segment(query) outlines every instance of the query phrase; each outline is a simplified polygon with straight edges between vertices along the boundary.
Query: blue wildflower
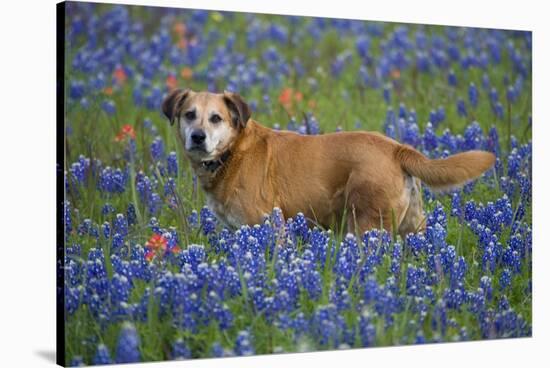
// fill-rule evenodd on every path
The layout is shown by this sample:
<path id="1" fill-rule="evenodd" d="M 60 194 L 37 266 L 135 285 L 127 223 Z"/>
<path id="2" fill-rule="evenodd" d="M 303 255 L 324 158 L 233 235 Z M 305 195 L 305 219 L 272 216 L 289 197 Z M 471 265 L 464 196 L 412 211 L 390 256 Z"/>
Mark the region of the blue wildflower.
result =
<path id="1" fill-rule="evenodd" d="M 254 352 L 254 347 L 252 345 L 250 337 L 251 337 L 249 332 L 245 330 L 243 330 L 238 333 L 235 345 L 235 351 L 237 355 L 241 356 L 254 355 L 255 351 Z"/>
<path id="2" fill-rule="evenodd" d="M 462 117 L 466 117 L 468 115 L 467 112 L 466 105 L 463 99 L 461 98 L 457 100 L 457 111 L 458 115 Z"/>
<path id="3" fill-rule="evenodd" d="M 112 364 L 113 362 L 110 355 L 108 348 L 103 344 L 99 344 L 93 359 L 93 364 L 96 365 L 103 365 Z"/>
<path id="4" fill-rule="evenodd" d="M 116 111 L 116 106 L 113 100 L 106 100 L 102 102 L 101 107 L 103 110 L 105 112 L 110 116 L 114 115 Z"/>
<path id="5" fill-rule="evenodd" d="M 134 326 L 130 323 L 126 322 L 123 325 L 118 338 L 116 349 L 115 363 L 128 363 L 139 362 L 141 359 L 141 354 L 139 348 L 140 344 L 140 340 L 137 332 Z"/>
<path id="6" fill-rule="evenodd" d="M 153 160 L 158 162 L 164 158 L 164 144 L 162 138 L 158 135 L 153 141 L 151 144 L 150 148 L 151 156 Z"/>
<path id="7" fill-rule="evenodd" d="M 191 351 L 185 342 L 181 338 L 176 340 L 173 344 L 172 353 L 172 359 L 177 360 L 190 359 L 192 356 Z"/>

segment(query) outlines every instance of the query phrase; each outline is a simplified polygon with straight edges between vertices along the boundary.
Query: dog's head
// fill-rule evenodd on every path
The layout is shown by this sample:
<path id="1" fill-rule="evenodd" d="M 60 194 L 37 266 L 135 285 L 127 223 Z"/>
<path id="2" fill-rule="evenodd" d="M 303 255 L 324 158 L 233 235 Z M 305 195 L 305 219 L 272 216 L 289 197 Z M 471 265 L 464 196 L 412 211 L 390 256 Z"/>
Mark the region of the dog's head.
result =
<path id="1" fill-rule="evenodd" d="M 184 90 L 177 89 L 170 93 L 163 101 L 162 109 L 171 124 L 177 123 L 178 133 L 183 142 L 186 153 L 191 160 L 198 161 L 208 161 L 216 159 L 228 149 L 244 129 L 250 117 L 250 110 L 248 106 L 238 94 L 227 92 L 219 94 L 204 92 L 194 92 L 188 89 Z"/>

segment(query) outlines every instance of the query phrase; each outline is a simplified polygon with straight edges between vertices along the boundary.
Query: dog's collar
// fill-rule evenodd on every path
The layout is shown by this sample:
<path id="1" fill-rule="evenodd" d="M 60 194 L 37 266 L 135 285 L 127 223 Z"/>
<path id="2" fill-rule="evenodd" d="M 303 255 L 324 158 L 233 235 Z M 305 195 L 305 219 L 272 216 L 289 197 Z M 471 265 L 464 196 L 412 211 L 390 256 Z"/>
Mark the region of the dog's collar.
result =
<path id="1" fill-rule="evenodd" d="M 226 150 L 218 159 L 214 160 L 207 161 L 203 161 L 201 166 L 206 170 L 212 173 L 216 171 L 227 162 L 231 154 L 230 150 Z"/>

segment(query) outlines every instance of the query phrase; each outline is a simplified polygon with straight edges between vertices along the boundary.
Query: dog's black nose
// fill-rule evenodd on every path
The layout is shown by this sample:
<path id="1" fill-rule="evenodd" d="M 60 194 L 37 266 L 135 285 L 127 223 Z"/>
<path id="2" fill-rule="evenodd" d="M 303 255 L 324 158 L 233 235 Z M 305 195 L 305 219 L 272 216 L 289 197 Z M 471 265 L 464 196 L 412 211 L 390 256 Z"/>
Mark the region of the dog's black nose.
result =
<path id="1" fill-rule="evenodd" d="M 193 143 L 197 145 L 201 144 L 205 141 L 206 137 L 206 135 L 204 131 L 202 130 L 196 130 L 191 133 L 191 139 Z"/>

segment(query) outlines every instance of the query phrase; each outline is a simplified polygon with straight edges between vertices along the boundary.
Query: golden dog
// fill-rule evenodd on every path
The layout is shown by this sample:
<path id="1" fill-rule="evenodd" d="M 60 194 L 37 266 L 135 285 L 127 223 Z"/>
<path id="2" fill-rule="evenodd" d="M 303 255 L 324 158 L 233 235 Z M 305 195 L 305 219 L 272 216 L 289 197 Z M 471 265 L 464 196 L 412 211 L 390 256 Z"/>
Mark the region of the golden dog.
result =
<path id="1" fill-rule="evenodd" d="M 287 131 L 276 131 L 265 127 L 250 118 L 251 113 L 248 106 L 239 95 L 227 92 L 217 94 L 187 90 L 174 90 L 163 101 L 162 110 L 172 124 L 177 123 L 178 136 L 207 197 L 209 206 L 223 222 L 232 226 L 258 223 L 275 207 L 279 207 L 286 218 L 301 212 L 314 223 L 326 227 L 340 224 L 344 215 L 348 232 L 363 232 L 372 228 L 383 228 L 397 231 L 402 237 L 424 227 L 424 218 L 420 180 L 435 190 L 458 186 L 479 176 L 494 165 L 495 157 L 490 152 L 472 151 L 456 154 L 444 159 L 429 159 L 415 149 L 377 133 L 369 132 L 342 132 L 319 135 L 302 135 Z"/>

